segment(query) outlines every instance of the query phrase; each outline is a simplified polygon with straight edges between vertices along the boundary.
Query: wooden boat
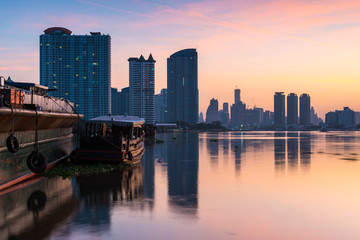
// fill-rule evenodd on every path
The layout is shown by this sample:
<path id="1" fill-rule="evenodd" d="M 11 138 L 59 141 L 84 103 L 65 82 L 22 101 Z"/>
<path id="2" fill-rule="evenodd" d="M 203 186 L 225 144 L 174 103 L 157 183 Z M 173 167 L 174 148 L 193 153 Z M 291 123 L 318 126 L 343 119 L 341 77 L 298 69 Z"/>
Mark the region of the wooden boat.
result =
<path id="1" fill-rule="evenodd" d="M 73 152 L 72 158 L 78 161 L 90 161 L 113 162 L 122 162 L 135 163 L 139 162 L 144 151 L 144 131 L 143 129 L 144 119 L 133 116 L 103 116 L 91 119 L 86 124 L 85 128 L 82 130 L 80 140 L 80 147 Z"/>
<path id="2" fill-rule="evenodd" d="M 83 116 L 75 113 L 73 109 L 73 104 L 68 101 L 48 96 L 47 94 L 48 88 L 43 86 L 32 83 L 5 82 L 0 84 L 0 190 L 4 189 L 34 176 L 52 166 L 57 162 L 69 156 L 73 148 L 73 127 Z"/>

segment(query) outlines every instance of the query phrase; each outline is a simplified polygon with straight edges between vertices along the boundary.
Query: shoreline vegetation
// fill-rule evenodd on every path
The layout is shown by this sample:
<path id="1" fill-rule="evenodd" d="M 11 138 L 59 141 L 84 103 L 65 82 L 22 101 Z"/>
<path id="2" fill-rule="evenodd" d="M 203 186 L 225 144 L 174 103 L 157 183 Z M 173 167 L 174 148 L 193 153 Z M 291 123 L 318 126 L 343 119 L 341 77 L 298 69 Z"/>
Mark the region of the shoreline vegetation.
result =
<path id="1" fill-rule="evenodd" d="M 208 123 L 203 123 L 191 124 L 184 122 L 177 122 L 178 128 L 170 129 L 166 129 L 158 128 L 155 130 L 159 133 L 168 132 L 211 132 L 234 131 L 360 131 L 360 124 L 353 128 L 344 128 L 344 126 L 329 127 L 325 127 L 325 125 L 319 125 L 299 126 L 295 125 L 295 126 L 280 127 L 270 126 L 263 127 L 245 126 L 234 128 L 222 126 L 220 122 Z"/>
<path id="2" fill-rule="evenodd" d="M 59 176 L 66 180 L 66 178 L 70 179 L 74 177 L 82 176 L 97 175 L 95 174 L 109 173 L 113 171 L 123 171 L 128 169 L 132 166 L 127 163 L 83 163 L 79 164 L 71 162 L 63 161 L 58 164 L 52 168 L 40 175 L 47 178 L 59 177 Z"/>

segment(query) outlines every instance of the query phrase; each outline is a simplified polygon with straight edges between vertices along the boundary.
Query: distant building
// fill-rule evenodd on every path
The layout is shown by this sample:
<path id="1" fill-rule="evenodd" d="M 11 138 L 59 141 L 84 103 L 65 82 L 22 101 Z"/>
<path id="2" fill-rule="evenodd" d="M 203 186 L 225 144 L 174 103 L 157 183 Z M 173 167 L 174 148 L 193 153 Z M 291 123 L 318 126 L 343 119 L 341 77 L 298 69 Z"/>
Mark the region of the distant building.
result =
<path id="1" fill-rule="evenodd" d="M 289 93 L 287 97 L 287 124 L 290 125 L 296 125 L 298 122 L 298 96 L 294 93 Z"/>
<path id="2" fill-rule="evenodd" d="M 234 92 L 234 98 L 235 102 L 234 103 L 231 107 L 231 117 L 230 124 L 232 128 L 239 129 L 244 125 L 244 116 L 246 108 L 246 106 L 241 100 L 240 93 L 240 89 L 235 89 Z"/>
<path id="3" fill-rule="evenodd" d="M 111 88 L 111 114 L 114 115 L 119 115 L 120 109 L 120 93 L 117 88 Z"/>
<path id="4" fill-rule="evenodd" d="M 253 109 L 246 109 L 244 115 L 244 125 L 250 127 L 259 127 L 261 126 L 263 110 L 262 108 L 258 108 L 254 107 Z"/>
<path id="5" fill-rule="evenodd" d="M 241 100 L 240 95 L 240 91 L 241 93 L 240 89 L 235 89 L 234 92 L 234 103 L 236 104 L 240 102 Z"/>
<path id="6" fill-rule="evenodd" d="M 219 120 L 219 115 L 218 104 L 218 100 L 213 98 L 210 100 L 210 104 L 207 110 L 206 115 L 206 123 L 211 123 L 220 121 Z"/>
<path id="7" fill-rule="evenodd" d="M 129 115 L 129 87 L 125 87 L 127 88 L 124 88 L 120 91 L 119 92 L 117 88 L 111 88 L 111 113 L 113 115 Z"/>
<path id="8" fill-rule="evenodd" d="M 40 84 L 55 90 L 48 93 L 52 96 L 67 99 L 75 104 L 75 110 L 81 114 L 84 114 L 86 120 L 88 119 L 103 115 L 108 115 L 111 111 L 111 37 L 108 35 L 103 35 L 99 32 L 91 32 L 90 35 L 71 35 L 72 33 L 69 29 L 58 27 L 53 27 L 45 30 L 40 37 Z"/>
<path id="9" fill-rule="evenodd" d="M 223 108 L 219 113 L 219 115 L 220 121 L 223 126 L 227 126 L 229 123 L 229 106 L 227 102 L 226 102 L 224 103 L 223 104 Z"/>
<path id="10" fill-rule="evenodd" d="M 155 72 L 155 61 L 151 54 L 147 60 L 141 55 L 140 58 L 129 58 L 129 79 L 130 95 L 129 93 L 130 101 L 130 115 L 141 117 L 145 119 L 145 123 L 150 124 L 155 124 L 155 97 L 154 93 L 155 81 L 154 70 Z"/>
<path id="11" fill-rule="evenodd" d="M 267 112 L 266 110 L 263 114 L 263 123 L 262 125 L 266 127 L 268 126 L 272 126 L 273 124 L 273 114 L 274 116 L 273 112 L 267 110 Z"/>
<path id="12" fill-rule="evenodd" d="M 355 126 L 355 112 L 348 107 L 343 107 L 345 108 L 341 111 L 338 111 L 338 125 L 343 126 L 346 128 L 354 128 Z"/>
<path id="13" fill-rule="evenodd" d="M 199 117 L 198 123 L 199 122 L 200 123 L 204 123 L 205 122 L 204 117 L 202 112 L 200 112 Z"/>
<path id="14" fill-rule="evenodd" d="M 315 111 L 314 107 L 311 107 L 310 114 L 310 123 L 313 125 L 318 125 L 324 121 L 322 119 L 318 117 L 317 113 Z"/>
<path id="15" fill-rule="evenodd" d="M 356 125 L 360 124 L 360 112 L 355 112 L 355 125 Z"/>
<path id="16" fill-rule="evenodd" d="M 122 88 L 120 96 L 120 110 L 119 115 L 129 115 L 130 111 L 130 88 L 128 87 L 124 87 L 126 88 Z"/>
<path id="17" fill-rule="evenodd" d="M 285 96 L 283 92 L 275 92 L 274 99 L 274 125 L 279 127 L 280 126 L 284 126 L 285 124 Z"/>
<path id="18" fill-rule="evenodd" d="M 310 119 L 310 107 L 311 105 L 310 100 L 310 96 L 307 94 L 305 93 L 300 96 L 300 124 L 303 125 L 309 125 L 311 124 Z"/>
<path id="19" fill-rule="evenodd" d="M 168 96 L 167 101 L 169 122 L 182 122 L 182 121 L 194 124 L 198 122 L 199 109 L 198 90 L 198 55 L 195 49 L 185 49 L 172 54 L 167 60 L 167 78 Z"/>
<path id="20" fill-rule="evenodd" d="M 338 116 L 337 112 L 328 112 L 325 116 L 326 125 L 329 127 L 336 127 L 338 124 Z"/>
<path id="21" fill-rule="evenodd" d="M 345 106 L 343 110 L 337 110 L 334 112 L 328 112 L 326 115 L 326 125 L 329 127 L 338 127 L 350 129 L 355 127 L 356 126 L 355 121 L 355 112 L 349 108 Z"/>
<path id="22" fill-rule="evenodd" d="M 158 123 L 162 123 L 166 122 L 167 106 L 167 89 L 162 89 L 160 93 L 160 94 L 155 95 L 155 121 Z"/>
<path id="23" fill-rule="evenodd" d="M 233 104 L 231 107 L 231 119 L 230 121 L 233 128 L 237 129 L 241 128 L 244 124 L 244 116 L 246 108 L 246 105 L 240 101 L 236 104 Z"/>

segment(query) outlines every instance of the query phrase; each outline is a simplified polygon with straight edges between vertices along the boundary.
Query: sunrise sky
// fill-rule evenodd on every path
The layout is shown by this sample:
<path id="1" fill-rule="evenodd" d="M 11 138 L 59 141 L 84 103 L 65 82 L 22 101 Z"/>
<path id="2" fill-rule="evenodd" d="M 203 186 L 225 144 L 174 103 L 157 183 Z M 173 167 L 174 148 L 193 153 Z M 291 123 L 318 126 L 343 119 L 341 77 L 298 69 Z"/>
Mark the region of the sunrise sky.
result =
<path id="1" fill-rule="evenodd" d="M 184 0 L 180 1 L 166 0 L 149 1 L 91 0 L 63 0 L 59 1 L 37 0 L 1 0 L 0 39 L 0 76 L 10 76 L 15 81 L 39 82 L 39 37 L 46 28 L 56 26 L 68 28 L 75 34 L 86 34 L 92 31 L 99 31 L 112 36 L 112 86 L 119 88 L 128 86 L 128 58 L 143 55 L 147 58 L 151 52 L 157 62 L 155 69 L 156 93 L 166 86 L 166 60 L 172 53 L 185 48 L 196 48 L 199 55 L 199 75 L 200 111 L 205 112 L 211 98 L 217 98 L 221 106 L 223 102 L 233 103 L 233 90 L 237 85 L 241 90 L 241 99 L 251 107 L 255 105 L 273 111 L 273 95 L 275 91 L 302 93 L 309 93 L 313 105 L 322 118 L 326 112 L 347 106 L 359 112 L 360 91 L 360 0 L 317 0 L 277 1 L 255 0 L 199 1 Z"/>

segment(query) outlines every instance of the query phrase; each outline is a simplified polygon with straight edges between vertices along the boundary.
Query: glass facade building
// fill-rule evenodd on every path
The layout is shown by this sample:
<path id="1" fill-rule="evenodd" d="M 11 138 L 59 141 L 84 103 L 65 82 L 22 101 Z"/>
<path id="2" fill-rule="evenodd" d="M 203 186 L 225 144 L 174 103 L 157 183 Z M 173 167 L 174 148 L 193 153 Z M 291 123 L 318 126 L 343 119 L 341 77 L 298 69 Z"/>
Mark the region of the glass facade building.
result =
<path id="1" fill-rule="evenodd" d="M 49 94 L 55 97 L 67 99 L 75 104 L 75 110 L 81 114 L 84 114 L 86 120 L 97 116 L 108 115 L 111 111 L 111 37 L 108 35 L 103 35 L 99 32 L 91 32 L 90 35 L 71 35 L 72 32 L 65 28 L 55 27 L 46 29 L 40 37 L 40 84 L 46 86 L 56 91 L 51 91 Z"/>
<path id="2" fill-rule="evenodd" d="M 186 122 L 195 124 L 198 120 L 199 112 L 198 87 L 198 55 L 195 49 L 185 49 L 172 54 L 167 60 L 167 77 L 168 97 L 167 101 L 169 122 Z"/>

